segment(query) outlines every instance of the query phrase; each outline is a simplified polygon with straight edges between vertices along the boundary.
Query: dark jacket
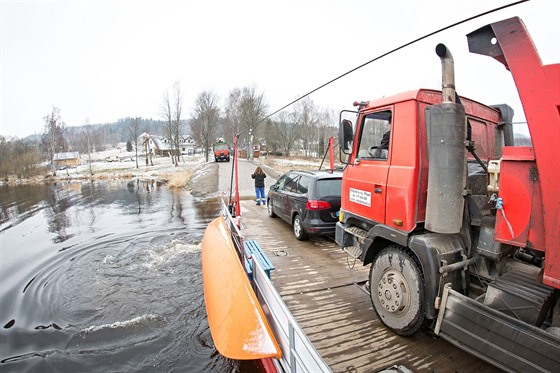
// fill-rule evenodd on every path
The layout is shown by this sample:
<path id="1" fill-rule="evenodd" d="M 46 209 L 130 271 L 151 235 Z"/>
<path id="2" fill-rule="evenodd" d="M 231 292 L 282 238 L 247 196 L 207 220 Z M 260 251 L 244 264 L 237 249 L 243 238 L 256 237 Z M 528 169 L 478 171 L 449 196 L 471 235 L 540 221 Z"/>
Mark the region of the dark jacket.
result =
<path id="1" fill-rule="evenodd" d="M 257 175 L 253 174 L 251 176 L 254 180 L 255 178 L 255 187 L 257 188 L 261 188 L 265 187 L 264 178 L 265 180 L 266 176 L 264 173 L 262 174 Z"/>

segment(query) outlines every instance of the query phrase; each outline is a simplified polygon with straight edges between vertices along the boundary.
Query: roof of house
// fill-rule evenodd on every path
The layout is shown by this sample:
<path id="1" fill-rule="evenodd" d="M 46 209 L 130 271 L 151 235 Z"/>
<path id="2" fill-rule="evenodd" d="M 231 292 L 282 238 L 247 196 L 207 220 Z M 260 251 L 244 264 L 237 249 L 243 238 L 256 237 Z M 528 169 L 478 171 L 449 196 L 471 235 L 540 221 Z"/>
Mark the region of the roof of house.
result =
<path id="1" fill-rule="evenodd" d="M 160 150 L 168 150 L 172 149 L 172 147 L 170 143 L 166 142 L 164 142 L 165 137 L 152 135 L 150 137 L 156 147 Z"/>
<path id="2" fill-rule="evenodd" d="M 166 137 L 162 136 L 152 135 L 150 135 L 150 139 L 152 140 L 156 147 L 157 147 L 161 150 L 170 149 L 173 147 Z M 185 144 L 194 143 L 194 140 L 189 136 L 183 136 L 181 137 L 180 138 L 180 144 Z"/>
<path id="3" fill-rule="evenodd" d="M 64 152 L 60 153 L 55 153 L 53 157 L 53 160 L 66 160 L 75 159 L 79 158 L 79 152 Z"/>

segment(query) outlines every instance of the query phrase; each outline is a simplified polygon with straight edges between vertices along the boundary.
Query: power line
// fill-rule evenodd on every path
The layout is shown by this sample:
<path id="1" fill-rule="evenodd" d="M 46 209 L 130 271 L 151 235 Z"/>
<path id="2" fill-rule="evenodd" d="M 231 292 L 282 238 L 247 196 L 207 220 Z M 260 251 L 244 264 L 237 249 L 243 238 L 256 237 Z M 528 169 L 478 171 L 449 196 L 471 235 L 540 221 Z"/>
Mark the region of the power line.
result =
<path id="1" fill-rule="evenodd" d="M 504 9 L 529 1 L 530 0 L 521 0 L 502 6 L 493 9 L 465 19 L 442 28 L 427 34 L 402 45 L 378 56 L 373 59 L 358 66 L 344 73 L 312 90 L 270 114 L 261 120 L 260 122 L 262 122 L 295 103 L 330 84 L 369 64 L 420 41 L 436 34 L 470 21 L 495 12 Z"/>

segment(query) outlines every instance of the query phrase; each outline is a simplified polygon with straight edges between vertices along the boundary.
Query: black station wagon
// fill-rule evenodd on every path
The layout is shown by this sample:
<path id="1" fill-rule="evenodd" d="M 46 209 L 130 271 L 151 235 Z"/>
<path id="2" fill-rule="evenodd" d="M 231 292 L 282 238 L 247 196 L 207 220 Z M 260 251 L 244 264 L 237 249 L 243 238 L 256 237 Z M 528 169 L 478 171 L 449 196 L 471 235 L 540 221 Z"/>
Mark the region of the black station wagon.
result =
<path id="1" fill-rule="evenodd" d="M 268 216 L 273 217 L 278 216 L 293 226 L 293 232 L 298 240 L 305 240 L 310 235 L 334 234 L 341 203 L 341 193 L 342 173 L 338 171 L 314 170 L 316 171 L 290 171 L 282 175 L 275 184 L 271 186 L 267 196 Z"/>

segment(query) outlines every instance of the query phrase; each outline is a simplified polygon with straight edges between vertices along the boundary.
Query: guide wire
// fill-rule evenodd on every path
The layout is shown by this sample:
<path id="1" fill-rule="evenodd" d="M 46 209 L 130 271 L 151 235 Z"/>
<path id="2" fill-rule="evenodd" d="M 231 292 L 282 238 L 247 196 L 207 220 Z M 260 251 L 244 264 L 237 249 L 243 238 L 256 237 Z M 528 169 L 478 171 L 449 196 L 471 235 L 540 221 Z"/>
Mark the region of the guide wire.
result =
<path id="1" fill-rule="evenodd" d="M 261 123 L 281 111 L 317 91 L 355 71 L 360 69 L 371 63 L 376 61 L 402 49 L 434 35 L 462 24 L 489 14 L 526 2 L 531 0 L 520 0 L 515 2 L 498 7 L 467 18 L 429 33 L 425 35 L 404 44 L 380 55 L 371 60 L 360 65 L 348 71 L 325 83 L 296 99 L 270 114 L 257 123 Z"/>

